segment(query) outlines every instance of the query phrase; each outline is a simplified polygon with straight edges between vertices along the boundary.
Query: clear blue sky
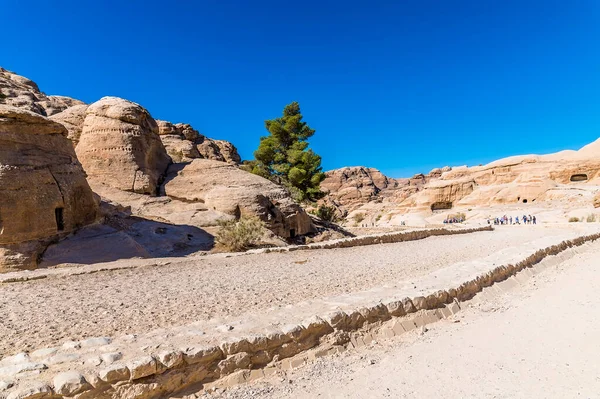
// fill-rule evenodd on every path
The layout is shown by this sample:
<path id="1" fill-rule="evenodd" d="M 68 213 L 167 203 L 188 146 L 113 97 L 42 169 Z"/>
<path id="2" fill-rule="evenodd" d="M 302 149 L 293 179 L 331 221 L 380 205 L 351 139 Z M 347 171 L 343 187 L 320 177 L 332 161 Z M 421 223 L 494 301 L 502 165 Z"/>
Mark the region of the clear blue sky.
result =
<path id="1" fill-rule="evenodd" d="M 0 51 L 0 65 L 35 80 L 46 94 L 61 94 L 92 102 L 106 95 L 119 96 L 142 104 L 158 119 L 190 123 L 209 137 L 233 141 L 244 159 L 250 158 L 264 130 L 264 120 L 279 116 L 285 104 L 299 100 L 307 122 L 317 131 L 310 144 L 323 158 L 324 170 L 353 165 L 373 166 L 395 177 L 425 172 L 436 166 L 484 163 L 505 156 L 524 153 L 545 153 L 567 148 L 577 148 L 600 137 L 600 0 L 551 1 L 474 0 L 404 1 L 131 1 L 39 1 L 1 0 L 3 41 Z"/>

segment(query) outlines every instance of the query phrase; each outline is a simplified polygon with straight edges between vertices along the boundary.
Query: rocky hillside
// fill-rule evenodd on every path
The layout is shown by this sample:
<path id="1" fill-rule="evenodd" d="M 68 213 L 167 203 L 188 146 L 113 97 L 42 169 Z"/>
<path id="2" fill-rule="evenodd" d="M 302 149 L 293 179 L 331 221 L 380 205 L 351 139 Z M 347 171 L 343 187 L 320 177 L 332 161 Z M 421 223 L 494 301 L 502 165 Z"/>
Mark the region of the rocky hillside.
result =
<path id="1" fill-rule="evenodd" d="M 53 115 L 73 106 L 85 104 L 83 102 L 68 97 L 58 96 L 48 96 L 39 90 L 38 85 L 31 80 L 0 67 L 0 104 L 3 104 L 23 109 L 45 116 Z"/>
<path id="2" fill-rule="evenodd" d="M 0 202 L 0 271 L 36 267 L 41 260 L 45 265 L 61 263 L 88 263 L 138 256 L 175 256 L 212 248 L 214 227 L 219 221 L 251 216 L 259 217 L 273 234 L 285 239 L 313 232 L 315 227 L 306 212 L 292 200 L 287 191 L 267 180 L 239 169 L 240 157 L 232 143 L 205 137 L 188 124 L 154 120 L 149 111 L 138 104 L 117 97 L 105 97 L 89 105 L 67 97 L 44 95 L 33 81 L 0 68 L 0 144 L 0 181 L 4 190 Z"/>
<path id="3" fill-rule="evenodd" d="M 550 205 L 570 209 L 598 206 L 597 198 L 600 194 L 600 139 L 576 151 L 563 151 L 554 154 L 517 156 L 499 160 L 483 166 L 445 168 L 435 169 L 427 174 L 419 174 L 407 179 L 394 179 L 388 178 L 375 169 L 362 167 L 344 168 L 328 172 L 326 180 L 322 184 L 321 188 L 329 194 L 321 202 L 336 207 L 340 215 L 352 219 L 356 213 L 361 213 L 369 225 L 386 225 L 398 223 L 411 215 L 420 215 L 421 219 L 440 212 L 452 212 L 495 207 L 499 209 L 510 206 Z"/>

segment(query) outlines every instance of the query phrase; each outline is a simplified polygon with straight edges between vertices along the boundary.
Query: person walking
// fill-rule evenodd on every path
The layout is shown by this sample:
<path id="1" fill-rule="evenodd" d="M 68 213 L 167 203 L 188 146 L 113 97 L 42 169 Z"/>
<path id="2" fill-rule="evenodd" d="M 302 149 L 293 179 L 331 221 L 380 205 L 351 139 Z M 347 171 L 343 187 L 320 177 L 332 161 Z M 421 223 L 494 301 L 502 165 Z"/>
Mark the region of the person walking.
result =
<path id="1" fill-rule="evenodd" d="M 532 218 L 533 223 L 535 226 L 536 222 L 536 218 L 535 214 Z"/>

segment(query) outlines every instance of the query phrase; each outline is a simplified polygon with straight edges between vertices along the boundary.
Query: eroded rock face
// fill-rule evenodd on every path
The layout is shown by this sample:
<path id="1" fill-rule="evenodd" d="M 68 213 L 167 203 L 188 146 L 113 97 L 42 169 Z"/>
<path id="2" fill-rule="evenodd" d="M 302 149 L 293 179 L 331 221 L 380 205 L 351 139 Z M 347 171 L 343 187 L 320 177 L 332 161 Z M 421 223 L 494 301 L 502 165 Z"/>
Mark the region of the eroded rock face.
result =
<path id="1" fill-rule="evenodd" d="M 68 130 L 68 137 L 72 142 L 75 148 L 79 142 L 88 105 L 75 105 L 48 118 L 63 125 Z"/>
<path id="2" fill-rule="evenodd" d="M 194 159 L 201 158 L 214 160 L 236 164 L 241 163 L 241 159 L 235 146 L 229 142 L 222 140 L 213 140 L 202 135 L 190 125 L 180 123 L 176 124 L 166 121 L 157 121 L 159 128 L 159 135 L 169 155 L 175 163 L 188 162 Z"/>
<path id="3" fill-rule="evenodd" d="M 98 206 L 71 143 L 68 139 L 66 129 L 60 124 L 32 112 L 0 104 L 0 255 L 0 272 L 12 268 L 34 268 L 37 264 L 37 256 L 47 240 L 52 239 L 95 221 L 97 216 Z"/>
<path id="4" fill-rule="evenodd" d="M 126 191 L 154 195 L 167 167 L 171 161 L 158 134 L 158 126 L 147 110 L 135 103 L 115 97 L 105 97 L 87 107 L 79 144 L 76 149 L 77 154 L 84 168 L 90 179 L 100 181 L 106 185 Z"/>
<path id="5" fill-rule="evenodd" d="M 327 172 L 327 178 L 320 187 L 329 194 L 322 201 L 327 204 L 333 203 L 338 209 L 349 211 L 359 211 L 372 216 L 370 223 L 380 220 L 384 212 L 393 212 L 397 214 L 415 213 L 430 214 L 437 211 L 444 211 L 455 208 L 473 208 L 512 204 L 538 204 L 550 201 L 563 208 L 589 206 L 600 183 L 600 139 L 576 151 L 563 151 L 555 154 L 518 156 L 502 159 L 486 165 L 471 167 L 466 166 L 437 168 L 425 175 L 419 174 L 407 179 L 388 179 L 368 168 L 344 168 Z"/>
<path id="6" fill-rule="evenodd" d="M 188 164 L 174 164 L 170 166 L 164 186 L 165 194 L 169 197 L 187 202 L 202 202 L 206 208 L 237 217 L 248 215 L 255 215 L 262 219 L 270 230 L 282 237 L 289 237 L 306 234 L 314 231 L 314 226 L 310 218 L 300 206 L 295 203 L 283 188 L 263 178 L 244 171 L 232 165 L 222 162 L 204 159 L 196 159 Z"/>
<path id="7" fill-rule="evenodd" d="M 48 96 L 40 91 L 36 83 L 27 78 L 16 74 L 0 67 L 0 104 L 3 104 L 23 109 L 45 116 L 49 116 L 60 112 L 72 106 L 85 104 L 83 102 L 68 97 L 60 96 Z"/>

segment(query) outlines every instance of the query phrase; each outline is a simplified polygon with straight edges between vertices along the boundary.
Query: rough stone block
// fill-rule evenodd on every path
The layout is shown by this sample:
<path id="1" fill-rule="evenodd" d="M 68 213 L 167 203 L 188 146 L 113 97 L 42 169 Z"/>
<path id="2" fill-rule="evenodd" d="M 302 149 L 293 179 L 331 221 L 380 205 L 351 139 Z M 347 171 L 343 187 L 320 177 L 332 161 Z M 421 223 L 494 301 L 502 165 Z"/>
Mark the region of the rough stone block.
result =
<path id="1" fill-rule="evenodd" d="M 130 372 L 130 379 L 134 380 L 146 377 L 157 373 L 157 362 L 155 358 L 151 356 L 147 356 L 131 361 L 128 365 Z"/>
<path id="2" fill-rule="evenodd" d="M 418 315 L 414 317 L 413 318 L 412 320 L 416 327 L 424 327 L 426 324 L 425 320 L 424 315 Z"/>
<path id="3" fill-rule="evenodd" d="M 29 362 L 24 363 L 19 363 L 2 367 L 0 367 L 0 376 L 6 376 L 10 377 L 15 376 L 19 374 L 32 371 L 43 370 L 47 368 L 46 364 L 41 363 Z"/>
<path id="4" fill-rule="evenodd" d="M 207 364 L 217 360 L 223 359 L 224 355 L 222 351 L 219 347 L 194 347 L 190 348 L 183 350 L 185 362 L 190 365 L 195 364 Z"/>
<path id="5" fill-rule="evenodd" d="M 6 397 L 6 399 L 40 399 L 52 396 L 53 392 L 52 388 L 48 384 L 41 382 L 32 382 L 27 384 L 27 386 L 21 387 L 14 391 L 10 393 Z"/>
<path id="6" fill-rule="evenodd" d="M 396 319 L 392 325 L 392 329 L 397 336 L 405 333 L 406 331 L 402 325 L 401 321 L 397 320 Z"/>
<path id="7" fill-rule="evenodd" d="M 122 353 L 120 352 L 113 352 L 109 353 L 104 353 L 100 355 L 101 360 L 106 364 L 111 364 L 117 361 L 122 359 Z"/>
<path id="8" fill-rule="evenodd" d="M 405 331 L 408 332 L 413 330 L 416 329 L 416 326 L 412 319 L 410 320 L 406 319 L 408 320 L 403 320 L 400 322 Z"/>
<path id="9" fill-rule="evenodd" d="M 452 312 L 453 315 L 459 312 L 460 311 L 460 307 L 458 303 L 456 301 L 449 304 L 447 305 L 448 309 Z"/>
<path id="10" fill-rule="evenodd" d="M 45 361 L 49 365 L 55 365 L 59 364 L 75 362 L 79 360 L 81 356 L 79 354 L 71 353 L 59 353 L 53 356 L 52 356 Z"/>
<path id="11" fill-rule="evenodd" d="M 180 366 L 184 363 L 184 357 L 183 352 L 176 350 L 170 351 L 165 351 L 158 354 L 157 357 L 158 361 L 168 369 Z"/>
<path id="12" fill-rule="evenodd" d="M 0 366 L 4 366 L 13 365 L 21 363 L 27 363 L 31 362 L 31 360 L 30 356 L 26 353 L 22 352 L 15 355 L 6 357 L 1 359 L 0 362 Z"/>
<path id="13" fill-rule="evenodd" d="M 434 310 L 430 310 L 426 312 L 425 312 L 423 316 L 423 317 L 425 324 L 431 324 L 437 322 L 442 318 L 440 317 L 439 317 L 437 312 Z"/>
<path id="14" fill-rule="evenodd" d="M 110 344 L 112 341 L 112 339 L 107 337 L 93 337 L 95 338 L 91 338 L 80 341 L 81 348 L 82 347 L 92 347 L 106 345 Z"/>
<path id="15" fill-rule="evenodd" d="M 55 393 L 65 396 L 72 396 L 88 390 L 92 389 L 92 387 L 86 380 L 83 375 L 76 371 L 66 371 L 68 372 L 63 372 L 56 375 L 53 380 L 54 388 Z"/>
<path id="16" fill-rule="evenodd" d="M 130 370 L 124 365 L 115 364 L 110 366 L 99 371 L 98 375 L 99 375 L 100 379 L 108 383 L 113 383 L 121 381 L 125 381 L 130 379 Z"/>
<path id="17" fill-rule="evenodd" d="M 396 317 L 400 317 L 406 315 L 403 304 L 401 300 L 397 300 L 399 301 L 395 301 L 389 302 L 386 306 L 388 311 L 390 315 Z"/>
<path id="18" fill-rule="evenodd" d="M 55 347 L 53 348 L 47 348 L 41 349 L 34 351 L 30 354 L 31 358 L 35 359 L 39 359 L 46 358 L 50 356 L 52 356 L 58 352 L 59 348 Z"/>

